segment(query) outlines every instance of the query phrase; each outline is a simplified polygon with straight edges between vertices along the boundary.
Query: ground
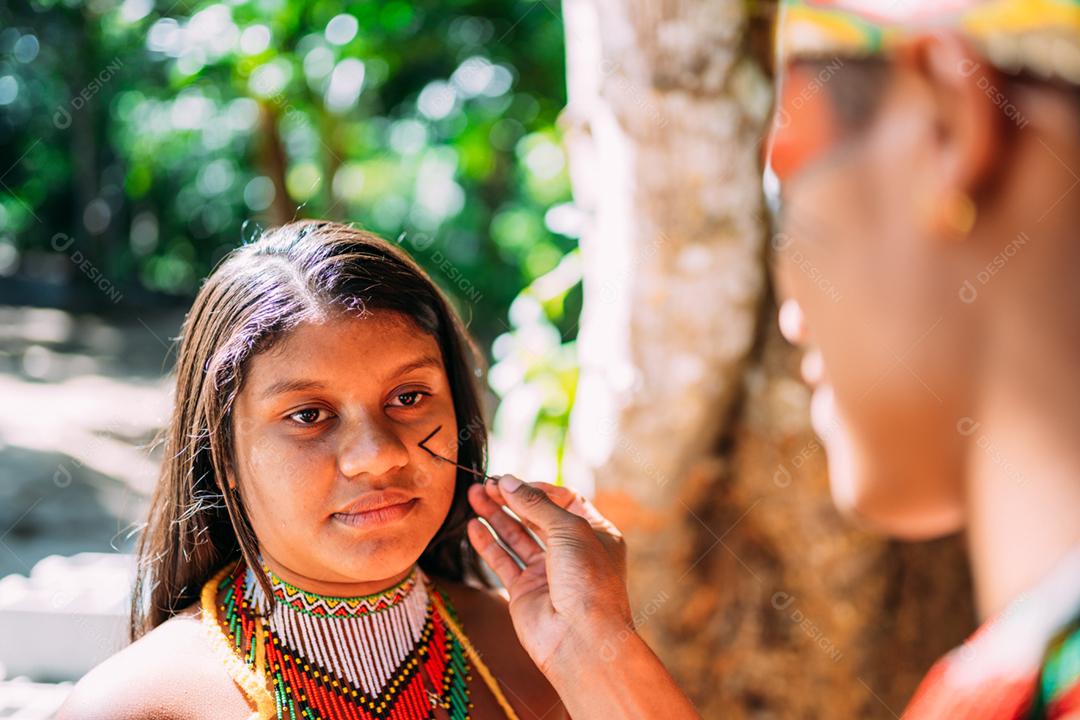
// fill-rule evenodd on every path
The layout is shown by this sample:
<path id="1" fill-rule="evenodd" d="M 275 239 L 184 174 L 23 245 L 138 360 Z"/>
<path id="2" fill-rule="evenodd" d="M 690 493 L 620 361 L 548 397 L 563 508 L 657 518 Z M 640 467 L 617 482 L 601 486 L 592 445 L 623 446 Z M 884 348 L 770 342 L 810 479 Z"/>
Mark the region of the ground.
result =
<path id="1" fill-rule="evenodd" d="M 38 308 L 0 307 L 0 394 L 5 409 L 0 414 L 0 575 L 29 572 L 34 563 L 49 554 L 130 549 L 132 524 L 141 518 L 156 474 L 158 452 L 148 447 L 155 433 L 167 420 L 170 380 L 166 375 L 170 350 L 182 318 L 179 312 L 162 312 L 119 320 Z"/>

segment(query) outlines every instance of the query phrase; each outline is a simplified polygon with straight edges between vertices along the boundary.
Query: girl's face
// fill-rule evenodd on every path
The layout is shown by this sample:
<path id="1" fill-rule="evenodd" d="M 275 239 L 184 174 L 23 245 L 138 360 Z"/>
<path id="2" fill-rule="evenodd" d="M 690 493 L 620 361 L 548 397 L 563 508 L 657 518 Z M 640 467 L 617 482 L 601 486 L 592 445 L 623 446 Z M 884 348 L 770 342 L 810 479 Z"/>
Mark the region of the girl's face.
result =
<path id="1" fill-rule="evenodd" d="M 456 461 L 456 422 L 453 400 L 438 343 L 405 316 L 391 311 L 377 311 L 361 317 L 340 315 L 303 324 L 268 350 L 251 358 L 235 405 L 234 426 L 237 483 L 265 561 L 278 575 L 311 591 L 339 596 L 370 593 L 403 576 L 416 562 L 447 516 L 454 496 L 456 467 L 430 455 L 417 445 L 440 424 L 443 428 L 426 445 L 442 456 Z"/>
<path id="2" fill-rule="evenodd" d="M 963 244 L 954 236 L 938 230 L 930 215 L 954 192 L 942 163 L 950 150 L 942 144 L 941 115 L 928 99 L 944 94 L 927 91 L 918 74 L 896 63 L 876 113 L 864 129 L 843 132 L 825 81 L 843 83 L 796 63 L 784 68 L 777 112 L 772 126 L 770 168 L 783 190 L 782 230 L 774 240 L 777 285 L 786 302 L 780 320 L 786 337 L 809 351 L 803 374 L 815 389 L 811 409 L 812 423 L 826 446 L 833 497 L 840 509 L 890 534 L 911 539 L 937 536 L 959 529 L 964 505 L 960 468 L 962 440 L 956 429 L 970 393 L 974 322 L 956 296 L 964 276 L 957 259 Z"/>

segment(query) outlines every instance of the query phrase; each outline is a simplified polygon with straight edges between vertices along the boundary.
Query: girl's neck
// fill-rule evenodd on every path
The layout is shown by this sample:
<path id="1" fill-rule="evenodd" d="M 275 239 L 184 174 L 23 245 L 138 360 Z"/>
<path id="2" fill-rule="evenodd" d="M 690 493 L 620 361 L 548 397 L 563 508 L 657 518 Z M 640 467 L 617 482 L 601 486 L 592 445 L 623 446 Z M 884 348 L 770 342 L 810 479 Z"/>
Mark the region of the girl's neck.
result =
<path id="1" fill-rule="evenodd" d="M 1013 338 L 1010 362 L 1000 362 L 987 373 L 989 390 L 972 419 L 978 424 L 968 439 L 966 478 L 968 502 L 967 536 L 979 615 L 984 619 L 997 613 L 1038 584 L 1066 555 L 1080 544 L 1080 446 L 1076 441 L 1076 428 L 1080 426 L 1080 407 L 1071 391 L 1076 367 L 1055 367 L 1066 360 L 1061 353 L 1041 353 L 1036 367 L 1030 352 L 1023 352 L 1023 338 Z"/>
<path id="2" fill-rule="evenodd" d="M 415 564 L 400 572 L 385 578 L 365 581 L 327 581 L 309 577 L 285 566 L 264 552 L 261 557 L 266 567 L 281 580 L 306 592 L 334 598 L 354 598 L 378 594 L 401 583 L 415 570 Z"/>

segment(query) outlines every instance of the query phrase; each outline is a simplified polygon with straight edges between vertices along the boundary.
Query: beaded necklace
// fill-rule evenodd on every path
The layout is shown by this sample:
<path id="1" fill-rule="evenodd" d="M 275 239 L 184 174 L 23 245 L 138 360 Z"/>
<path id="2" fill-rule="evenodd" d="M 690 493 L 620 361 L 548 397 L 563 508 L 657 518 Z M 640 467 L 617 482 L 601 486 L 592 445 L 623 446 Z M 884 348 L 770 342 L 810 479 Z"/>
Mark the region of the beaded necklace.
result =
<path id="1" fill-rule="evenodd" d="M 230 673 L 258 708 L 254 717 L 293 720 L 469 720 L 471 710 L 469 681 L 474 664 L 509 718 L 515 716 L 495 681 L 462 631 L 447 597 L 417 567 L 397 585 L 372 595 L 352 598 L 330 597 L 304 591 L 282 580 L 264 566 L 275 600 L 272 608 L 252 569 L 241 562 L 223 569 L 203 587 L 203 620 L 224 647 Z"/>

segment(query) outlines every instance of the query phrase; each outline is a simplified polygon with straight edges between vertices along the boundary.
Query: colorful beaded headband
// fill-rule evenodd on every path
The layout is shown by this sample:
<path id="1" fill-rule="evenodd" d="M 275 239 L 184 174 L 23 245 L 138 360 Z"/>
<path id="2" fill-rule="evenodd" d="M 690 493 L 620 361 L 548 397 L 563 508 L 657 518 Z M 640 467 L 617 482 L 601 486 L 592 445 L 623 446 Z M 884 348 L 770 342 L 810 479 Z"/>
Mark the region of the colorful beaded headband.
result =
<path id="1" fill-rule="evenodd" d="M 1041 77 L 1080 84 L 1080 0 L 780 0 L 781 10 L 776 37 L 778 58 L 783 62 L 796 58 L 831 56 L 868 56 L 882 53 L 912 34 L 937 30 L 952 30 L 966 34 L 992 64 L 1007 72 L 1027 71 Z"/>

